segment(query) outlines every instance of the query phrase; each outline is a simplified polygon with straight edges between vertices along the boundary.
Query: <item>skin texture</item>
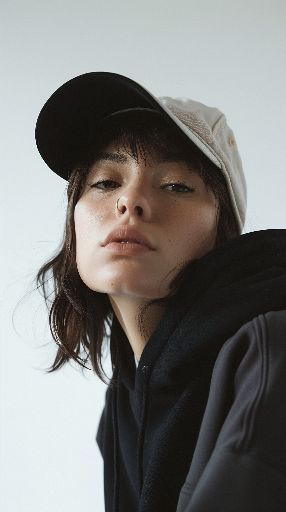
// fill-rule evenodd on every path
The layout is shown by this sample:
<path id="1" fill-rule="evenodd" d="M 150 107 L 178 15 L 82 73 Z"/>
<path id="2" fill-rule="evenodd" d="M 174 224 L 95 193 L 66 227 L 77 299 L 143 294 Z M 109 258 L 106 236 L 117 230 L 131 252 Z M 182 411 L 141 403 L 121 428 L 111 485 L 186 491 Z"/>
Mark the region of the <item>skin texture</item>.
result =
<path id="1" fill-rule="evenodd" d="M 216 235 L 216 226 L 217 202 L 213 194 L 206 186 L 201 177 L 184 162 L 163 162 L 153 153 L 149 152 L 145 158 L 134 159 L 119 145 L 112 143 L 105 147 L 105 151 L 124 154 L 128 162 L 95 161 L 88 174 L 83 192 L 75 207 L 74 216 L 76 239 L 76 259 L 78 271 L 81 278 L 88 288 L 95 291 L 108 294 L 113 309 L 128 339 L 138 361 L 145 346 L 163 314 L 163 308 L 156 305 L 148 308 L 143 327 L 138 324 L 138 313 L 148 300 L 165 297 L 168 293 L 170 283 L 181 268 L 188 261 L 199 258 L 214 247 Z M 145 251 L 137 255 L 120 256 L 107 251 L 101 244 L 111 231 L 123 224 L 133 226 L 146 236 L 155 248 L 155 251 Z M 95 187 L 90 186 L 100 180 L 112 180 Z M 137 211 L 136 206 L 142 207 L 141 216 Z M 116 202 L 119 197 L 118 206 L 122 213 L 116 207 Z M 184 184 L 169 186 L 177 182 Z"/>

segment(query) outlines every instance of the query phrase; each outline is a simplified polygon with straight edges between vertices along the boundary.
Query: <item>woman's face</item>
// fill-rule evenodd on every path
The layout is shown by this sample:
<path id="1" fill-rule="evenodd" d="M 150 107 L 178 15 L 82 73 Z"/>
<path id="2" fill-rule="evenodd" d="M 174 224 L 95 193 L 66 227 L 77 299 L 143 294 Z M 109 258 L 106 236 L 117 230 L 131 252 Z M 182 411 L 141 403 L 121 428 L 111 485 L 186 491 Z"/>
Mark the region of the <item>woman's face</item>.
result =
<path id="1" fill-rule="evenodd" d="M 154 154 L 147 154 L 148 161 L 134 159 L 120 146 L 112 143 L 104 148 L 105 157 L 95 161 L 88 174 L 83 192 L 75 207 L 74 216 L 76 239 L 76 259 L 78 271 L 84 283 L 92 290 L 108 294 L 110 296 L 120 296 L 134 300 L 160 298 L 168 295 L 170 283 L 185 264 L 189 261 L 199 258 L 214 247 L 216 235 L 216 217 L 217 203 L 212 192 L 208 190 L 201 177 L 188 167 L 185 162 L 162 161 Z M 119 255 L 112 252 L 102 245 L 109 233 L 114 229 L 123 225 L 132 226 L 145 235 L 155 250 L 145 250 L 135 255 Z M 136 205 L 141 207 L 141 216 L 137 212 Z M 96 185 L 96 181 L 109 180 L 109 181 Z M 116 202 L 119 197 L 118 206 L 122 213 L 116 207 Z M 119 158 L 114 161 L 114 154 Z"/>

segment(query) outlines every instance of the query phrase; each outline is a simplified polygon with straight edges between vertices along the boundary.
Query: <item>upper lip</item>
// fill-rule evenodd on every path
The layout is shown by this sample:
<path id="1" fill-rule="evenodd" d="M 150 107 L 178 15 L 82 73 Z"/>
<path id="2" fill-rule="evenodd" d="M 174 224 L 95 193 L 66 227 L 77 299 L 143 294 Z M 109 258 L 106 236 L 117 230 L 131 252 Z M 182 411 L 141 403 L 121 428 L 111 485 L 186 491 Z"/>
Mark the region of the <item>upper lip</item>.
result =
<path id="1" fill-rule="evenodd" d="M 103 246 L 106 246 L 108 243 L 113 242 L 128 241 L 132 242 L 132 241 L 148 247 L 150 249 L 154 250 L 154 248 L 148 239 L 141 233 L 136 229 L 132 227 L 124 225 L 126 226 L 121 226 L 111 231 L 103 243 Z"/>

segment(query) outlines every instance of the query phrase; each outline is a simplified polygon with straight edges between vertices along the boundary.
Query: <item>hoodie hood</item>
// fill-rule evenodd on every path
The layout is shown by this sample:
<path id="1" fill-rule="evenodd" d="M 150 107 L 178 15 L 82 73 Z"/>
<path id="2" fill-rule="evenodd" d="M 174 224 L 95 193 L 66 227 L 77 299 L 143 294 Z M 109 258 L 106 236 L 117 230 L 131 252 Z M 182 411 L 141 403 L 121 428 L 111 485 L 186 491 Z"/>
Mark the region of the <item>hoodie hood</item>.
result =
<path id="1" fill-rule="evenodd" d="M 113 459 L 113 494 L 111 498 L 109 478 L 109 496 L 105 507 L 108 512 L 118 512 L 122 510 L 138 510 L 142 512 L 175 512 L 180 490 L 190 466 L 207 401 L 213 367 L 218 354 L 225 342 L 244 324 L 259 314 L 286 308 L 286 229 L 270 229 L 247 233 L 225 243 L 189 265 L 185 278 L 174 301 L 168 305 L 143 351 L 137 369 L 135 364 L 133 352 L 127 338 L 124 342 L 124 356 L 119 373 L 119 385 L 111 390 L 113 446 L 108 441 L 106 436 L 104 445 L 99 433 L 97 440 L 102 447 L 106 468 Z M 112 475 L 106 470 L 106 477 Z"/>

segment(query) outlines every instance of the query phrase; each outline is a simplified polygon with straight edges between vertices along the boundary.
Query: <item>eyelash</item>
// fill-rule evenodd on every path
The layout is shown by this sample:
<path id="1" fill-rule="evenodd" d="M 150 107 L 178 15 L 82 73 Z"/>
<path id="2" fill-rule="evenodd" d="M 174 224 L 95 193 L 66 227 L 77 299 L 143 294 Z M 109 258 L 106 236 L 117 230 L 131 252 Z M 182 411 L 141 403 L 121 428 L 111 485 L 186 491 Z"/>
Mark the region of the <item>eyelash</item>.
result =
<path id="1" fill-rule="evenodd" d="M 191 187 L 186 186 L 184 183 L 177 182 L 175 183 L 168 183 L 163 186 L 172 186 L 176 185 L 181 186 L 187 188 L 189 192 L 193 192 L 195 189 Z M 111 182 L 116 183 L 112 180 L 101 180 L 89 186 L 92 188 L 96 188 L 96 186 L 102 183 Z M 179 193 L 186 193 L 186 191 L 184 192 L 176 192 Z M 105 190 L 107 189 L 102 189 Z"/>

